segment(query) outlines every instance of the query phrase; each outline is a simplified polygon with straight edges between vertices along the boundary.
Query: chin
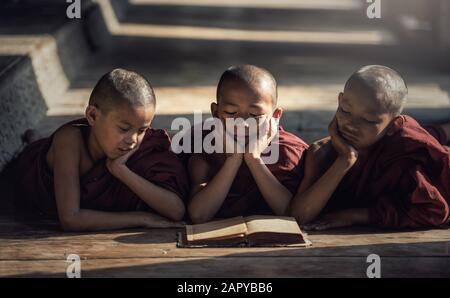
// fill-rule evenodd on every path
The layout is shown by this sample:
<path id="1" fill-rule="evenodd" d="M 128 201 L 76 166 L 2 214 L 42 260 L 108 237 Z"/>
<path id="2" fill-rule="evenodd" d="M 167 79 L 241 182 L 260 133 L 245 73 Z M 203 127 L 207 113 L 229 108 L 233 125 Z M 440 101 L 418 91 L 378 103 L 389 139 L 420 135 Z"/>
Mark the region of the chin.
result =
<path id="1" fill-rule="evenodd" d="M 347 143 L 354 147 L 357 150 L 365 149 L 363 148 L 366 147 L 357 142 L 350 140 L 345 139 Z"/>
<path id="2" fill-rule="evenodd" d="M 115 159 L 123 155 L 117 152 L 109 152 L 111 153 L 107 153 L 105 154 L 108 159 Z"/>

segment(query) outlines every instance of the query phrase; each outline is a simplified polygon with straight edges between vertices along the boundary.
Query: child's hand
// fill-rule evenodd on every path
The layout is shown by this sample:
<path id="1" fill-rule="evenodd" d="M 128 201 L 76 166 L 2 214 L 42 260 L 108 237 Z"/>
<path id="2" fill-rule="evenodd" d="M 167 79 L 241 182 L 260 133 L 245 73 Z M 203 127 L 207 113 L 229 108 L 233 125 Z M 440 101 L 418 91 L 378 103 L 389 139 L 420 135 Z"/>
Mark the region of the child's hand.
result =
<path id="1" fill-rule="evenodd" d="M 358 157 L 358 151 L 351 145 L 343 139 L 338 130 L 336 118 L 335 116 L 329 125 L 328 129 L 332 144 L 334 148 L 337 152 L 340 158 L 345 160 L 349 165 L 349 166 L 353 166 L 356 162 Z"/>
<path id="2" fill-rule="evenodd" d="M 269 120 L 266 119 L 262 120 L 262 125 L 259 126 L 259 138 L 258 133 L 254 136 L 249 138 L 249 143 L 246 148 L 246 151 L 244 155 L 244 158 L 246 162 L 260 158 L 262 153 L 269 145 L 276 135 L 278 131 L 278 125 L 273 117 Z"/>
<path id="3" fill-rule="evenodd" d="M 309 224 L 304 225 L 303 228 L 307 231 L 315 230 L 318 231 L 331 229 L 336 228 L 351 226 L 354 224 L 353 220 L 340 212 L 336 212 L 334 213 L 330 213 L 325 215 L 318 220 Z"/>
<path id="4" fill-rule="evenodd" d="M 242 156 L 244 151 L 243 147 L 242 146 L 239 142 L 239 140 L 235 140 L 233 135 L 232 132 L 227 131 L 225 128 L 221 129 L 217 128 L 214 130 L 215 138 L 218 139 L 222 140 L 223 147 L 223 153 L 227 155 L 226 156 L 230 157 L 233 156 L 237 158 L 238 155 Z"/>
<path id="5" fill-rule="evenodd" d="M 167 219 L 159 215 L 152 213 L 148 212 L 144 212 L 143 215 L 143 227 L 148 228 L 182 228 L 186 225 L 185 224 L 184 222 L 174 222 Z"/>
<path id="6" fill-rule="evenodd" d="M 119 178 L 122 173 L 126 170 L 128 169 L 126 165 L 126 163 L 131 156 L 139 149 L 139 145 L 125 154 L 115 159 L 109 159 L 109 157 L 106 161 L 106 165 L 110 173 L 114 176 L 118 178 Z"/>
<path id="7" fill-rule="evenodd" d="M 309 224 L 304 225 L 303 228 L 308 231 L 314 230 L 318 231 L 336 228 L 351 226 L 357 224 L 368 224 L 369 221 L 368 216 L 368 209 L 348 209 L 343 211 L 334 212 L 326 214 L 316 221 Z"/>

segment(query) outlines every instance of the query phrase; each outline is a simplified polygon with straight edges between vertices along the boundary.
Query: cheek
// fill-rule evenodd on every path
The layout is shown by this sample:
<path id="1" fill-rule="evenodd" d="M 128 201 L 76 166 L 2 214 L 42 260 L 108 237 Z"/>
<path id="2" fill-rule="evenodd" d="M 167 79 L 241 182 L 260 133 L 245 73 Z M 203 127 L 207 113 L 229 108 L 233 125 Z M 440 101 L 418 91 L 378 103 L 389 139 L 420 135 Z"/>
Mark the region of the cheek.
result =
<path id="1" fill-rule="evenodd" d="M 107 137 L 108 138 L 107 141 L 110 147 L 115 147 L 119 144 L 121 143 L 125 136 L 115 129 L 112 128 L 108 130 Z"/>
<path id="2" fill-rule="evenodd" d="M 144 133 L 138 136 L 138 144 L 141 144 L 144 138 L 146 133 Z"/>
<path id="3" fill-rule="evenodd" d="M 335 116 L 338 123 L 339 124 L 344 124 L 345 122 L 345 116 L 341 113 L 338 111 Z"/>
<path id="4" fill-rule="evenodd" d="M 364 143 L 371 145 L 372 144 L 376 142 L 381 136 L 381 132 L 377 126 L 368 126 L 370 127 L 365 127 L 361 129 L 361 135 L 365 136 L 364 139 Z"/>

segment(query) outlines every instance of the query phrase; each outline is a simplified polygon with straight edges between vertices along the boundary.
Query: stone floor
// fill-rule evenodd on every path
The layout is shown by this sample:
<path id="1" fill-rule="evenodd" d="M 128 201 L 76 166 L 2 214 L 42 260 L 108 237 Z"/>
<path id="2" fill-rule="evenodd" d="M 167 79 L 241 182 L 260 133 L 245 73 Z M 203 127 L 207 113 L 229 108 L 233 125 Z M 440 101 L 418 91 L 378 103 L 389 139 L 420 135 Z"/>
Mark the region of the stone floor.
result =
<path id="1" fill-rule="evenodd" d="M 122 67 L 135 70 L 147 76 L 155 87 L 158 103 L 156 120 L 154 125 L 169 129 L 172 117 L 191 114 L 195 111 L 209 112 L 210 103 L 215 97 L 215 86 L 222 72 L 232 64 L 249 63 L 267 67 L 279 81 L 279 104 L 286 112 L 286 117 L 282 123 L 287 129 L 296 133 L 309 142 L 322 135 L 336 107 L 337 94 L 341 91 L 348 76 L 359 67 L 369 64 L 384 64 L 395 68 L 405 77 L 411 91 L 406 111 L 424 122 L 450 120 L 450 73 L 441 72 L 439 61 L 435 61 L 427 48 L 416 47 L 411 48 L 403 43 L 385 23 L 366 19 L 360 1 L 327 1 L 269 1 L 263 5 L 251 0 L 230 2 L 224 7 L 218 7 L 217 1 L 170 1 L 163 5 L 161 1 L 145 0 L 133 0 L 125 13 L 116 13 L 108 1 L 100 1 L 111 35 L 111 42 L 108 47 L 92 56 L 86 65 L 71 82 L 66 94 L 49 106 L 48 117 L 40 124 L 46 134 L 67 119 L 82 115 L 90 93 L 96 81 L 102 74 L 115 67 Z"/>

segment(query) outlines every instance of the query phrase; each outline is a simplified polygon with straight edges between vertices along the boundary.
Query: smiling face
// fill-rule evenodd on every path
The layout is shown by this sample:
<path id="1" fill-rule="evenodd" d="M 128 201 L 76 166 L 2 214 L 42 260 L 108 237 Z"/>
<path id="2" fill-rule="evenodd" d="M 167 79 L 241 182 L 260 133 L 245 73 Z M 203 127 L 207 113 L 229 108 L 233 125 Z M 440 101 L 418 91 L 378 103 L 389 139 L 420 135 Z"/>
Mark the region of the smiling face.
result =
<path id="1" fill-rule="evenodd" d="M 91 126 L 91 133 L 96 142 L 98 149 L 102 151 L 104 155 L 111 159 L 117 158 L 125 154 L 137 146 L 141 143 L 147 130 L 150 126 L 154 116 L 154 108 L 151 106 L 142 106 L 132 107 L 126 104 L 123 104 L 107 112 L 103 112 L 98 108 L 94 106 L 89 106 L 86 112 L 86 116 Z"/>
<path id="2" fill-rule="evenodd" d="M 257 123 L 262 125 L 265 120 L 269 121 L 273 117 L 277 120 L 281 117 L 282 111 L 280 108 L 273 109 L 273 103 L 272 92 L 268 92 L 269 86 L 264 86 L 264 84 L 257 86 L 251 86 L 237 79 L 229 79 L 222 83 L 219 98 L 217 98 L 217 103 L 211 103 L 211 109 L 212 115 L 220 119 L 225 127 L 226 123 L 226 119 L 236 119 L 240 118 L 246 120 L 243 124 L 245 127 L 245 143 L 248 144 L 249 138 L 249 133 L 254 132 L 258 133 L 260 129 L 259 127 L 256 131 L 249 129 L 249 123 L 248 119 L 255 119 Z M 237 127 L 232 131 L 228 131 L 237 141 Z"/>
<path id="3" fill-rule="evenodd" d="M 395 116 L 385 110 L 379 100 L 377 100 L 376 95 L 363 85 L 355 83 L 345 87 L 344 92 L 339 94 L 338 109 L 336 113 L 336 118 L 339 131 L 344 139 L 357 149 L 361 150 L 369 147 L 378 141 L 385 133 L 389 124 Z"/>

